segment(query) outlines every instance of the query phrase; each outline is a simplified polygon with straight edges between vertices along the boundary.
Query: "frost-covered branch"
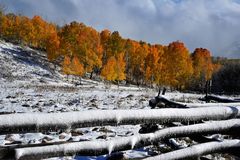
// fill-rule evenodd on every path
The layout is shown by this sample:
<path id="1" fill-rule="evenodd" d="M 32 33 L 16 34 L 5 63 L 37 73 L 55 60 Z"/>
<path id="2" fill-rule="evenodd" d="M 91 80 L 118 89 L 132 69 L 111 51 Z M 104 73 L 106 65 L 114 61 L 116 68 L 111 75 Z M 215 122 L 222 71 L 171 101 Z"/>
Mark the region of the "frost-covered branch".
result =
<path id="1" fill-rule="evenodd" d="M 79 154 L 80 155 L 98 155 L 107 154 L 112 152 L 132 149 L 150 145 L 164 139 L 176 137 L 190 136 L 195 135 L 202 134 L 225 133 L 240 132 L 240 119 L 230 119 L 232 120 L 219 121 L 215 121 L 192 125 L 187 126 L 173 127 L 167 128 L 157 131 L 154 133 L 144 134 L 140 134 L 127 137 L 117 138 L 107 141 L 101 140 L 81 142 L 78 142 L 66 144 L 55 145 L 40 147 L 20 148 L 15 150 L 16 159 L 30 159 L 32 158 L 37 159 L 50 157 Z"/>
<path id="2" fill-rule="evenodd" d="M 240 149 L 240 140 L 225 140 L 221 142 L 212 142 L 204 143 L 196 145 L 186 148 L 175 151 L 174 151 L 157 156 L 146 158 L 144 159 L 147 160 L 170 160 L 187 159 L 189 158 L 194 159 L 194 158 L 196 159 L 200 156 L 209 154 L 214 153 L 220 153 L 228 151 L 231 149 L 236 149 L 236 148 Z"/>
<path id="3" fill-rule="evenodd" d="M 22 114 L 0 115 L 0 134 L 13 133 L 30 132 L 34 132 L 54 130 L 65 130 L 73 128 L 89 127 L 93 126 L 110 125 L 140 124 L 143 123 L 153 123 L 153 122 L 161 124 L 179 121 L 183 122 L 205 120 L 223 120 L 232 118 L 236 117 L 240 117 L 240 107 L 209 107 L 208 109 L 204 108 L 175 109 L 162 109 L 140 110 L 101 110 L 77 112 L 59 113 L 32 113 Z"/>

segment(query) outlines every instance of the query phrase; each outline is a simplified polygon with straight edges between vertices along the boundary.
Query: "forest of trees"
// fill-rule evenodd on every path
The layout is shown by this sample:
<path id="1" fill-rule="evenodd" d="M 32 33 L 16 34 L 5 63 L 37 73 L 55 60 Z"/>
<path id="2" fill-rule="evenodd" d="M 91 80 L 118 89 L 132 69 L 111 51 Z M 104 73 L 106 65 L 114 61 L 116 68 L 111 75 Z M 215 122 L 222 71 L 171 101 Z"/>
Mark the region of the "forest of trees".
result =
<path id="1" fill-rule="evenodd" d="M 212 80 L 213 82 L 212 91 L 219 94 L 240 94 L 240 62 L 239 60 L 237 61 L 229 61 L 223 65 L 219 71 L 213 74 Z"/>
<path id="2" fill-rule="evenodd" d="M 125 81 L 132 84 L 154 86 L 152 85 L 163 86 L 168 86 L 175 89 L 202 89 L 206 80 L 211 79 L 213 73 L 219 69 L 219 64 L 213 63 L 210 51 L 202 48 L 197 48 L 192 54 L 188 49 L 183 42 L 177 41 L 173 42 L 166 46 L 159 44 L 150 44 L 145 42 L 122 38 L 119 32 L 106 30 L 99 32 L 93 28 L 74 21 L 61 27 L 43 20 L 40 16 L 35 16 L 31 18 L 24 16 L 12 14 L 5 14 L 1 11 L 0 16 L 0 38 L 10 42 L 43 50 L 47 52 L 48 59 L 52 62 L 62 58 L 61 64 L 63 73 L 70 75 L 84 76 L 87 73 L 99 76 L 108 81 L 116 82 Z"/>

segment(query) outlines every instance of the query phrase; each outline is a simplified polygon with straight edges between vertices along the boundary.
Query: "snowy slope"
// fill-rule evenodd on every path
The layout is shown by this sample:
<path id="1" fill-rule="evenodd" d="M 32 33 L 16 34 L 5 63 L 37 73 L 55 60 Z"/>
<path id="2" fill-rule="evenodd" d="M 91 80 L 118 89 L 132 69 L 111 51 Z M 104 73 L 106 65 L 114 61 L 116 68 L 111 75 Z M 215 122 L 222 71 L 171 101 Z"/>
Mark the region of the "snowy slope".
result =
<path id="1" fill-rule="evenodd" d="M 135 108 L 140 109 L 145 108 L 149 108 L 147 101 L 155 95 L 155 91 L 143 88 L 134 87 L 129 87 L 109 85 L 89 80 L 83 80 L 84 85 L 76 86 L 71 81 L 69 82 L 64 75 L 54 69 L 54 65 L 47 61 L 46 55 L 42 52 L 37 51 L 26 47 L 25 48 L 1 41 L 0 44 L 0 114 L 30 112 L 43 112 L 47 113 L 54 112 L 60 112 L 103 109 L 126 109 Z M 112 137 L 119 137 L 132 135 L 137 133 L 140 127 L 139 124 L 135 126 L 111 127 L 110 126 L 100 127 L 94 127 L 78 129 L 76 131 L 67 133 L 60 133 L 54 132 L 43 133 L 13 134 L 0 136 L 0 145 L 9 145 L 17 143 L 23 144 L 40 143 L 49 143 L 59 141 L 84 141 L 94 139 L 108 139 Z M 146 151 L 130 151 L 126 153 L 130 156 L 137 157 L 142 154 L 146 156 Z M 90 157 L 77 157 L 77 159 L 88 158 Z M 94 159 L 98 159 L 102 157 L 92 157 Z M 101 158 L 105 159 L 106 155 Z M 139 155 L 135 154 L 139 152 Z"/>
<path id="2" fill-rule="evenodd" d="M 26 47 L 24 48 L 21 47 L 13 44 L 0 41 L 0 61 L 1 65 L 0 68 L 2 72 L 0 74 L 0 78 L 5 79 L 9 81 L 17 80 L 20 81 L 30 81 L 34 83 L 38 82 L 45 79 L 49 80 L 54 79 L 56 80 L 58 78 L 56 73 L 53 69 L 53 65 L 47 61 L 46 55 L 43 53 Z"/>

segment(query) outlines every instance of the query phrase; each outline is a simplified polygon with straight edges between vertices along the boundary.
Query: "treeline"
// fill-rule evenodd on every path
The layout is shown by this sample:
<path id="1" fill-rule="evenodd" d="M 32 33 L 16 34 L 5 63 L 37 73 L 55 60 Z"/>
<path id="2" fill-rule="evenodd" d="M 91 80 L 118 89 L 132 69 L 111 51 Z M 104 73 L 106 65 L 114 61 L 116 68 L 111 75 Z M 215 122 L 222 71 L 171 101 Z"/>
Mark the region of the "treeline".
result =
<path id="1" fill-rule="evenodd" d="M 212 79 L 213 83 L 212 90 L 214 93 L 223 94 L 240 94 L 240 60 L 224 60 L 220 61 L 224 64 L 219 70 L 219 71 L 213 74 Z"/>
<path id="2" fill-rule="evenodd" d="M 122 38 L 117 31 L 113 32 L 106 30 L 101 31 L 100 33 L 93 28 L 77 22 L 72 22 L 61 27 L 55 25 L 44 20 L 39 16 L 35 16 L 31 19 L 27 17 L 13 14 L 5 14 L 1 11 L 0 18 L 0 37 L 8 41 L 32 47 L 46 51 L 50 61 L 56 61 L 62 58 L 62 70 L 65 74 L 82 76 L 86 73 L 89 73 L 101 76 L 105 80 L 116 82 L 125 80 L 128 83 L 143 85 L 148 85 L 169 86 L 176 89 L 197 89 L 202 88 L 206 80 L 211 79 L 212 75 L 220 66 L 212 62 L 211 53 L 206 49 L 198 48 L 191 54 L 187 47 L 182 42 L 178 41 L 173 42 L 166 46 L 158 44 L 150 44 L 145 42 Z"/>

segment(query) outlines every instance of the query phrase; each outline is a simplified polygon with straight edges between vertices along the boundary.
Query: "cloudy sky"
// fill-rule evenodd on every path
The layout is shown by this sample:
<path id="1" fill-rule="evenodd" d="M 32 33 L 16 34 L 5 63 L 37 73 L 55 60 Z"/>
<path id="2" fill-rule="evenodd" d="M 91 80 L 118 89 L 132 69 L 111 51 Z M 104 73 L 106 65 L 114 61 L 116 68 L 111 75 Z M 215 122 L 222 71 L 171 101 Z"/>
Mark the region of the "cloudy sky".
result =
<path id="1" fill-rule="evenodd" d="M 173 41 L 179 40 L 184 42 L 191 52 L 198 47 L 208 48 L 214 56 L 222 56 L 234 58 L 240 58 L 240 0 L 0 0 L 0 4 L 7 6 L 7 11 L 21 14 L 33 17 L 32 16 L 37 14 L 50 21 L 60 24 L 67 23 L 74 20 L 82 22 L 95 28 L 99 31 L 106 28 L 112 31 L 118 30 L 124 38 L 131 38 L 137 40 L 143 40 L 152 43 L 159 43 L 165 45 Z"/>

